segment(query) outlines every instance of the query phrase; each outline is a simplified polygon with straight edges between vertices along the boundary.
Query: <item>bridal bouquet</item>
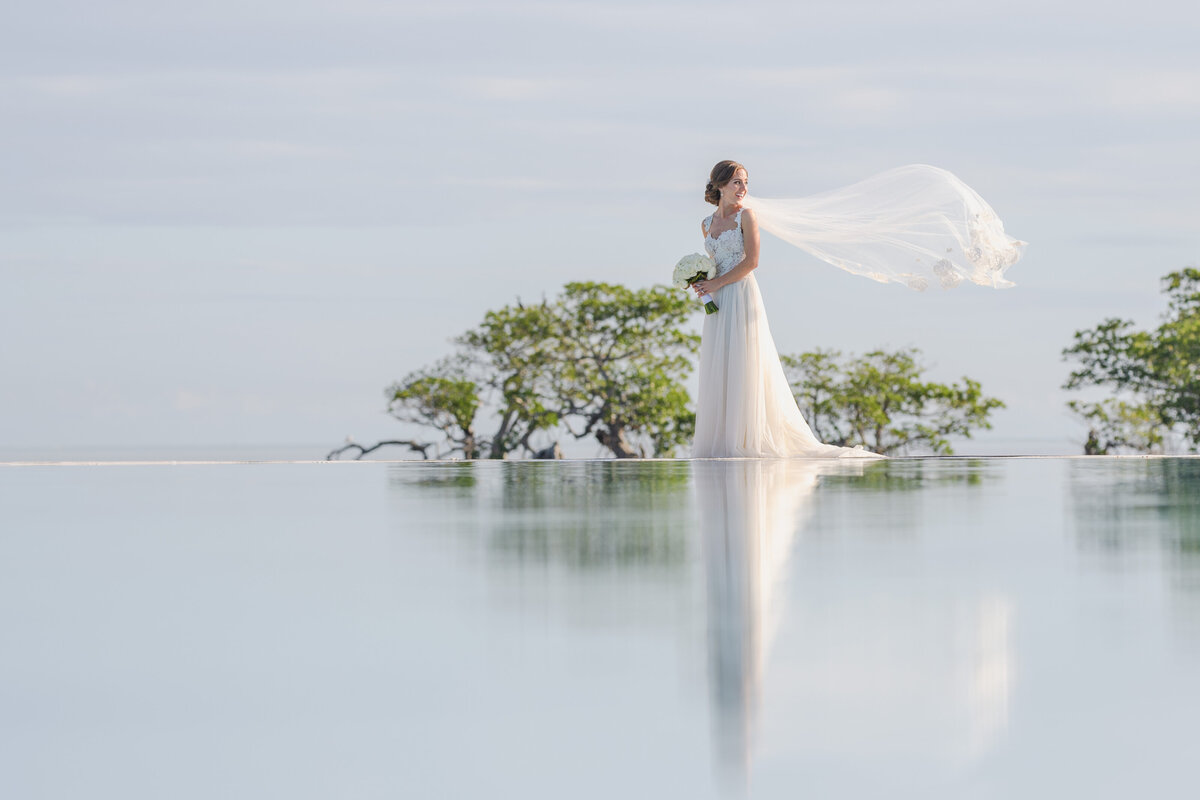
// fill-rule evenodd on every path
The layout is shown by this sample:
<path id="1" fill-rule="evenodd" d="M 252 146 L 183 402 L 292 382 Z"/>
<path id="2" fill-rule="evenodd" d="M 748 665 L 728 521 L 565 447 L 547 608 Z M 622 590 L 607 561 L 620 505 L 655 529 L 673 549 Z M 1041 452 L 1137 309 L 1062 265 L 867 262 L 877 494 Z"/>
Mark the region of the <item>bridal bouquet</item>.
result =
<path id="1" fill-rule="evenodd" d="M 675 287 L 681 289 L 686 289 L 696 282 L 714 277 L 716 273 L 716 264 L 710 257 L 700 254 L 689 254 L 680 259 L 674 269 L 672 282 Z M 700 298 L 705 304 L 704 308 L 707 314 L 715 313 L 719 310 L 710 294 L 705 294 Z"/>

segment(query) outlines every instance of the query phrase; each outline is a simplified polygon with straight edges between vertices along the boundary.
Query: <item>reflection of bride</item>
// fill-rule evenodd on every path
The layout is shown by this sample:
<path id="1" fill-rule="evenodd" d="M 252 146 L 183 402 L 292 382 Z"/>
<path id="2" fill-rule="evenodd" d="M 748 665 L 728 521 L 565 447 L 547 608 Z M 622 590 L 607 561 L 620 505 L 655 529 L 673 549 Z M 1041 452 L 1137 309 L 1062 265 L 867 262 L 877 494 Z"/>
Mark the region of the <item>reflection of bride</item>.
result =
<path id="1" fill-rule="evenodd" d="M 784 593 L 786 574 L 805 575 L 805 561 L 790 566 L 793 551 L 804 547 L 797 535 L 810 521 L 815 493 L 823 475 L 860 475 L 870 464 L 861 460 L 734 459 L 692 461 L 703 542 L 707 594 L 709 675 L 717 760 L 725 778 L 741 783 L 748 775 L 765 670 L 786 597 L 816 597 L 818 603 L 793 602 L 787 627 L 806 630 L 805 641 L 779 640 L 776 656 L 790 680 L 773 692 L 803 703 L 771 709 L 787 718 L 789 737 L 855 760 L 896 747 L 896 737 L 940 743 L 939 750 L 973 756 L 987 750 L 1004 727 L 1012 680 L 1012 603 L 1004 597 L 957 589 L 931 600 L 910 596 L 908 579 L 863 590 L 854 580 L 868 564 L 846 563 L 848 573 L 827 573 L 832 563 L 807 565 L 813 580 Z M 803 719 L 821 720 L 815 729 Z"/>
<path id="2" fill-rule="evenodd" d="M 795 534 L 807 515 L 807 502 L 822 473 L 860 474 L 863 462 L 772 459 L 756 460 L 701 461 L 694 463 L 706 564 L 711 683 L 716 714 L 716 737 L 722 763 L 742 769 L 748 766 L 749 739 L 758 699 L 764 662 L 776 621 L 775 593 L 785 568 Z"/>

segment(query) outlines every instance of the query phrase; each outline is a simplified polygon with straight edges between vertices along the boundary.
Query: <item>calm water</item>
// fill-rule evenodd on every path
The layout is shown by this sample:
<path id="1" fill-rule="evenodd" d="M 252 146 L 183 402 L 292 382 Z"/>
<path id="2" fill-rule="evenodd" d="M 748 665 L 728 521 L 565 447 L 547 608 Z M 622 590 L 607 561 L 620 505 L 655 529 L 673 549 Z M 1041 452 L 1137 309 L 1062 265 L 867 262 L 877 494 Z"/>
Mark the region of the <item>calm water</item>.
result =
<path id="1" fill-rule="evenodd" d="M 0 625 L 0 785 L 6 798 L 721 797 L 956 798 L 1189 796 L 1200 692 L 1200 459 L 906 459 L 868 466 L 775 461 L 720 461 L 40 467 L 0 467 Z"/>

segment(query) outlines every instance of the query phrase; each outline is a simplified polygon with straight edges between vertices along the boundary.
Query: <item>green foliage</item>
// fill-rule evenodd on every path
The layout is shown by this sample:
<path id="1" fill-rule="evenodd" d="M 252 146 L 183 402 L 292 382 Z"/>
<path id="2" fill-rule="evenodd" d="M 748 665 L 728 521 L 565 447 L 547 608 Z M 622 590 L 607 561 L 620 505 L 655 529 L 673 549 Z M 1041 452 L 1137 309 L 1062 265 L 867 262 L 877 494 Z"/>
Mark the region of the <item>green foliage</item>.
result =
<path id="1" fill-rule="evenodd" d="M 686 293 L 661 286 L 639 289 L 597 282 L 569 282 L 555 306 L 559 333 L 557 341 L 557 367 L 550 375 L 549 401 L 557 405 L 576 439 L 592 435 L 619 457 L 647 454 L 644 446 L 635 445 L 630 436 L 647 440 L 654 454 L 666 455 L 691 438 L 694 428 L 694 413 L 689 410 L 690 398 L 682 383 L 692 369 L 691 357 L 698 350 L 699 336 L 683 331 L 682 324 L 697 308 Z"/>
<path id="2" fill-rule="evenodd" d="M 1127 451 L 1150 453 L 1162 452 L 1167 428 L 1157 410 L 1149 404 L 1133 404 L 1114 398 L 1109 398 L 1098 402 L 1070 401 L 1066 405 L 1076 415 L 1088 421 L 1090 428 L 1083 452 L 1088 455 L 1101 455 Z"/>
<path id="3" fill-rule="evenodd" d="M 880 454 L 898 454 L 927 450 L 937 454 L 951 454 L 950 436 L 970 437 L 973 430 L 991 428 L 989 417 L 992 411 L 1005 406 L 1000 400 L 984 396 L 979 383 L 965 376 L 960 384 L 943 384 L 922 381 L 923 366 L 918 363 L 919 350 L 903 349 L 893 352 L 876 350 L 859 357 L 843 358 L 839 351 L 821 350 L 781 358 L 801 409 L 817 437 L 826 442 L 846 446 L 861 445 Z"/>
<path id="4" fill-rule="evenodd" d="M 838 400 L 834 392 L 840 380 L 840 350 L 818 350 L 795 355 L 784 355 L 780 357 L 790 381 L 796 399 L 804 416 L 815 433 L 821 438 L 821 432 L 836 430 L 839 417 Z"/>
<path id="5" fill-rule="evenodd" d="M 547 407 L 539 390 L 540 378 L 554 368 L 557 356 L 554 342 L 559 327 L 552 307 L 544 300 L 539 305 L 527 306 L 520 303 L 487 313 L 479 326 L 456 339 L 484 390 L 485 400 L 498 405 L 498 424 L 487 445 L 487 454 L 492 458 L 501 458 L 521 448 L 531 452 L 530 439 L 535 433 L 553 428 L 560 421 L 557 412 Z"/>
<path id="6" fill-rule="evenodd" d="M 479 454 L 474 428 L 475 417 L 480 404 L 477 384 L 464 375 L 461 364 L 450 359 L 426 369 L 411 374 L 388 388 L 385 392 L 389 398 L 388 412 L 399 420 L 432 427 L 441 432 L 449 446 L 447 454 L 460 454 L 465 458 L 477 458 Z"/>
<path id="7" fill-rule="evenodd" d="M 536 453 L 535 434 L 562 428 L 577 438 L 593 437 L 617 456 L 667 455 L 692 438 L 695 417 L 683 382 L 690 372 L 700 337 L 683 330 L 683 322 L 698 309 L 687 294 L 664 286 L 640 289 L 595 282 L 568 283 L 559 298 L 533 305 L 516 304 L 488 312 L 480 324 L 454 340 L 461 349 L 456 357 L 414 374 L 388 389 L 390 413 L 400 419 L 435 430 L 442 438 L 448 456 L 503 458 L 514 452 Z M 496 429 L 481 440 L 475 436 L 475 416 L 481 407 L 496 408 Z"/>
<path id="8" fill-rule="evenodd" d="M 1063 351 L 1064 359 L 1078 363 L 1063 387 L 1070 390 L 1104 389 L 1109 395 L 1098 402 L 1070 401 L 1068 407 L 1091 426 L 1085 452 L 1099 454 L 1123 451 L 1150 452 L 1162 450 L 1171 438 L 1180 438 L 1193 453 L 1200 444 L 1200 270 L 1189 268 L 1165 275 L 1161 285 L 1168 298 L 1168 308 L 1161 324 L 1152 331 L 1136 330 L 1133 322 L 1109 317 L 1094 328 L 1075 332 L 1073 345 Z"/>

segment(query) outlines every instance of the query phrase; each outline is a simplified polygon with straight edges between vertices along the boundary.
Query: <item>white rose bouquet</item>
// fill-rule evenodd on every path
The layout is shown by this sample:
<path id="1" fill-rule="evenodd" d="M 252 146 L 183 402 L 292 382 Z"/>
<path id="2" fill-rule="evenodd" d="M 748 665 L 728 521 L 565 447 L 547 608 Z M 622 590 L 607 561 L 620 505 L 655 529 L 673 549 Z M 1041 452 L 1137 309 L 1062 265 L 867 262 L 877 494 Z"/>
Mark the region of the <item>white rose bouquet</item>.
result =
<path id="1" fill-rule="evenodd" d="M 717 269 L 716 264 L 709 256 L 694 253 L 685 256 L 679 260 L 674 269 L 672 283 L 677 288 L 686 290 L 697 281 L 715 277 Z M 705 294 L 700 298 L 705 304 L 704 308 L 707 314 L 715 313 L 719 310 L 710 294 Z"/>

